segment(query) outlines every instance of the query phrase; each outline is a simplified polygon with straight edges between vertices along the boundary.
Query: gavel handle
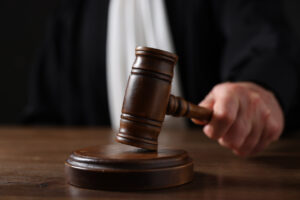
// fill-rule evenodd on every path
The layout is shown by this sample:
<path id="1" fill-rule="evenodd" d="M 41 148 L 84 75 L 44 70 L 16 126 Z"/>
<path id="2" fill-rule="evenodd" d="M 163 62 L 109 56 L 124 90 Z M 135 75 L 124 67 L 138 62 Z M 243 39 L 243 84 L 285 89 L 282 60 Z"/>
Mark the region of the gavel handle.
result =
<path id="1" fill-rule="evenodd" d="M 212 110 L 202 107 L 201 107 L 189 102 L 184 99 L 180 97 L 177 97 L 171 94 L 169 98 L 167 110 L 166 114 L 178 117 L 183 116 L 190 118 L 194 118 L 198 120 L 203 123 L 203 125 L 208 123 L 211 119 L 213 113 Z"/>

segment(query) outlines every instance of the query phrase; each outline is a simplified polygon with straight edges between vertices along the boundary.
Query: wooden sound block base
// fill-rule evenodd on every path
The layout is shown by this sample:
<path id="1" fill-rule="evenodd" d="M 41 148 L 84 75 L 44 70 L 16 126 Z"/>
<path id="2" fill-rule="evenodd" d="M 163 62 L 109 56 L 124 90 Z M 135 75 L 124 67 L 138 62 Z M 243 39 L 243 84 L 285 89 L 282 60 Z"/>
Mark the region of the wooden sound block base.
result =
<path id="1" fill-rule="evenodd" d="M 98 146 L 92 147 L 75 151 L 70 156 L 65 163 L 65 169 L 67 181 L 72 185 L 85 188 L 98 189 L 121 190 L 145 190 L 167 188 L 181 185 L 190 182 L 193 176 L 193 163 L 191 159 L 184 150 L 164 149 L 160 149 L 157 151 L 150 151 L 120 144 L 114 144 L 116 145 Z"/>

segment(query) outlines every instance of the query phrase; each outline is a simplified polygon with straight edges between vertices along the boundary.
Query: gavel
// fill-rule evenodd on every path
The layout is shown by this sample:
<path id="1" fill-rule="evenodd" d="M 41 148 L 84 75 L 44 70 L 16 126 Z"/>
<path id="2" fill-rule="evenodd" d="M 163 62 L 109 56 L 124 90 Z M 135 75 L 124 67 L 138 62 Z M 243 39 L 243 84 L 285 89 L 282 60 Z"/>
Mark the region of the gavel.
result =
<path id="1" fill-rule="evenodd" d="M 132 67 L 131 73 L 129 77 L 123 103 L 119 132 L 116 137 L 116 140 L 121 143 L 150 150 L 157 150 L 158 142 L 158 137 L 166 114 L 178 117 L 182 116 L 190 118 L 194 118 L 205 124 L 209 122 L 212 116 L 212 111 L 194 104 L 174 95 L 170 94 L 174 68 L 178 58 L 175 54 L 162 50 L 146 47 L 137 47 L 135 51 L 136 57 Z"/>
<path id="2" fill-rule="evenodd" d="M 212 115 L 212 111 L 198 106 L 170 94 L 171 85 L 174 67 L 177 60 L 177 55 L 164 51 L 146 47 L 136 47 L 136 58 L 130 74 L 124 98 L 119 131 L 116 138 L 118 142 L 128 144 L 126 145 L 115 144 L 94 146 L 74 151 L 68 158 L 65 163 L 65 172 L 68 183 L 80 187 L 98 189 L 129 190 L 142 190 L 167 188 L 185 184 L 192 181 L 194 172 L 193 169 L 193 160 L 189 156 L 187 152 L 183 150 L 170 148 L 158 148 L 158 144 L 157 140 L 166 114 L 177 116 L 184 116 L 197 119 L 205 124 L 209 122 Z"/>

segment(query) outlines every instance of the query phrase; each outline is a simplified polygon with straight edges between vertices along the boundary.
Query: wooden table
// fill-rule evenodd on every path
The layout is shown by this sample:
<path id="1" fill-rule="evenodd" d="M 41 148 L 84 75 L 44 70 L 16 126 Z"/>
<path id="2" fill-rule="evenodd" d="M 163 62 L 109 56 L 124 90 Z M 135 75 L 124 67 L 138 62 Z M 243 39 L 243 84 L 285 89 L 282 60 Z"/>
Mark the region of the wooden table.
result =
<path id="1" fill-rule="evenodd" d="M 193 199 L 244 200 L 249 199 L 253 200 L 263 199 L 273 200 L 282 199 L 287 200 L 300 199 L 300 137 L 280 140 L 264 152 L 255 158 L 245 159 L 234 156 L 230 151 L 222 148 L 213 141 L 207 139 L 199 130 L 187 131 L 162 131 L 160 138 L 160 145 L 186 149 L 195 162 L 195 176 L 193 182 L 176 188 L 155 191 L 127 192 L 100 191 L 76 188 L 67 184 L 64 177 L 64 161 L 73 150 L 93 145 L 104 145 L 114 142 L 114 134 L 110 129 L 96 128 L 91 129 L 77 128 L 21 128 L 0 128 L 0 199 L 87 199 L 156 199 L 160 200 L 169 199 L 174 199 L 188 200 Z"/>

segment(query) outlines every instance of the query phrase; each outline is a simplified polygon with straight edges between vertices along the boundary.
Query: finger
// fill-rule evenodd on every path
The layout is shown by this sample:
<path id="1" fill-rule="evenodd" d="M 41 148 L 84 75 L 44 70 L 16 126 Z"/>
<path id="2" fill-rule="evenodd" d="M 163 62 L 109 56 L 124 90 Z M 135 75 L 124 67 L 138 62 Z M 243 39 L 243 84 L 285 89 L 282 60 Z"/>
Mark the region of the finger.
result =
<path id="1" fill-rule="evenodd" d="M 198 105 L 209 109 L 212 110 L 214 103 L 214 98 L 212 93 L 209 93 L 204 99 L 203 101 L 198 104 Z M 195 123 L 196 124 L 201 125 L 205 125 L 206 123 L 195 118 L 191 118 L 191 121 Z"/>
<path id="2" fill-rule="evenodd" d="M 259 141 L 255 147 L 251 152 L 252 155 L 254 155 L 260 152 L 268 146 L 271 142 L 271 141 L 266 135 L 265 131 L 262 132 L 264 133 L 262 133 L 260 138 Z"/>
<path id="3" fill-rule="evenodd" d="M 249 135 L 252 128 L 252 124 L 251 111 L 252 111 L 248 106 L 248 99 L 246 98 L 240 98 L 239 101 L 239 105 L 236 119 L 235 121 L 230 128 L 223 136 L 219 141 L 220 145 L 227 147 L 233 150 L 238 150 L 244 142 L 247 136 Z"/>
<path id="4" fill-rule="evenodd" d="M 280 129 L 278 129 L 278 126 L 273 121 L 273 119 L 269 119 L 266 123 L 266 126 L 258 143 L 254 149 L 252 150 L 251 154 L 256 154 L 262 151 L 273 142 L 277 140 L 278 140 L 280 133 Z"/>
<path id="5" fill-rule="evenodd" d="M 214 112 L 211 121 L 205 126 L 203 130 L 205 134 L 209 137 L 213 139 L 218 139 L 224 135 L 229 129 L 232 125 L 236 119 L 239 108 L 239 102 L 237 98 L 233 95 L 231 95 L 228 91 L 228 94 L 225 90 L 223 93 L 218 94 L 218 97 L 216 97 L 215 102 L 213 106 L 213 110 Z"/>
<path id="6" fill-rule="evenodd" d="M 252 118 L 252 125 L 250 133 L 247 137 L 244 142 L 241 146 L 237 151 L 234 151 L 235 154 L 242 156 L 247 156 L 252 155 L 252 152 L 259 142 L 264 129 L 264 127 L 270 115 L 270 113 L 267 107 L 263 102 L 259 101 L 252 101 L 252 102 L 251 106 L 254 111 L 254 114 Z"/>
<path id="7" fill-rule="evenodd" d="M 262 128 L 258 128 L 258 126 L 256 126 L 256 127 L 252 129 L 249 135 L 248 135 L 243 143 L 238 150 L 234 150 L 234 153 L 240 156 L 247 156 L 251 155 L 251 154 L 253 150 L 257 145 L 262 134 Z"/>
<path id="8" fill-rule="evenodd" d="M 247 137 L 250 134 L 251 126 L 252 125 L 248 125 L 246 120 L 244 120 L 244 117 L 240 116 L 239 115 L 237 121 L 233 124 L 223 137 L 218 140 L 219 144 L 230 149 L 238 151 L 241 146 L 244 142 Z"/>

